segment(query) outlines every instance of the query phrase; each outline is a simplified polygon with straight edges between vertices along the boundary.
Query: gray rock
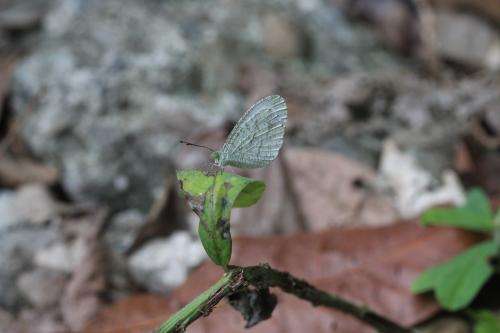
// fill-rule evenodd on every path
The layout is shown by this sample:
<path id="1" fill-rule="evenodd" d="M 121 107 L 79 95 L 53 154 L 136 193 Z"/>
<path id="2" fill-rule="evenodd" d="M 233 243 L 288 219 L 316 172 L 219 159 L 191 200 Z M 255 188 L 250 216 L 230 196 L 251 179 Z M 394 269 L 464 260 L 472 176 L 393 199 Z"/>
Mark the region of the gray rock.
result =
<path id="1" fill-rule="evenodd" d="M 289 36 L 290 51 L 286 55 L 285 70 L 301 69 L 320 75 L 342 71 L 365 70 L 397 67 L 397 62 L 379 48 L 370 32 L 350 24 L 333 5 L 318 1 L 308 3 L 285 0 L 272 1 L 228 2 L 223 0 L 203 1 L 172 1 L 150 0 L 145 3 L 129 0 L 60 0 L 60 5 L 46 17 L 44 36 L 38 49 L 17 68 L 12 89 L 14 109 L 24 117 L 22 132 L 31 149 L 38 155 L 59 166 L 62 171 L 62 185 L 75 199 L 104 201 L 116 209 L 135 207 L 144 210 L 152 203 L 155 191 L 160 190 L 167 161 L 176 153 L 179 138 L 184 138 L 201 126 L 218 126 L 228 117 L 237 118 L 236 111 L 244 109 L 243 100 L 234 86 L 242 63 L 255 61 L 272 64 L 274 57 L 265 46 L 267 33 L 263 13 L 281 12 L 297 24 L 281 24 L 283 34 Z M 29 112 L 29 105 L 37 95 L 38 99 L 34 112 Z"/>
<path id="2" fill-rule="evenodd" d="M 137 210 L 130 209 L 130 210 L 123 211 L 115 215 L 112 219 L 106 231 L 105 238 L 105 244 L 114 252 L 118 254 L 124 255 L 130 248 L 136 239 L 141 227 L 143 226 L 146 220 L 146 216 Z"/>
<path id="3" fill-rule="evenodd" d="M 35 310 L 26 308 L 19 313 L 14 324 L 10 326 L 6 332 L 19 333 L 30 333 L 35 331 L 38 333 L 71 332 L 73 332 L 62 322 L 60 314 L 56 309 L 45 309 Z"/>
<path id="4" fill-rule="evenodd" d="M 205 252 L 201 244 L 198 239 L 193 239 L 191 235 L 187 232 L 180 231 L 173 233 L 168 239 L 160 239 L 151 241 L 141 248 L 130 257 L 128 264 L 130 270 L 136 282 L 151 291 L 165 293 L 170 291 L 185 281 L 190 270 L 206 258 Z"/>
<path id="5" fill-rule="evenodd" d="M 146 220 L 146 216 L 137 210 L 130 209 L 116 214 L 112 219 L 104 237 L 104 242 L 109 251 L 105 251 L 106 257 L 106 263 L 105 265 L 107 278 L 112 290 L 110 294 L 112 298 L 120 297 L 122 293 L 128 293 L 134 286 L 127 264 L 127 252 L 136 239 L 139 232 Z"/>
<path id="6" fill-rule="evenodd" d="M 303 29 L 290 18 L 284 16 L 268 13 L 263 19 L 264 41 L 265 51 L 275 58 L 280 60 L 307 58 L 310 52 L 309 37 Z"/>
<path id="7" fill-rule="evenodd" d="M 64 289 L 67 275 L 58 271 L 39 268 L 37 269 L 23 273 L 19 278 L 17 282 L 17 286 L 21 293 L 29 302 L 33 307 L 43 309 L 56 305 L 60 299 Z"/>
<path id="8" fill-rule="evenodd" d="M 39 251 L 57 238 L 57 233 L 55 229 L 45 226 L 38 226 L 26 224 L 14 226 L 0 232 L 0 265 L 2 268 L 0 271 L 0 290 L 3 290 L 0 294 L 0 306 L 8 310 L 15 310 L 24 303 L 23 299 L 16 284 L 19 274 L 33 266 L 33 256 Z"/>
<path id="9" fill-rule="evenodd" d="M 50 194 L 47 188 L 39 184 L 28 184 L 20 187 L 14 191 L 4 191 L 0 192 L 0 229 L 20 223 L 33 223 L 37 224 L 46 222 L 57 215 L 61 207 L 53 198 Z"/>
<path id="10" fill-rule="evenodd" d="M 84 241 L 80 238 L 71 241 L 67 241 L 61 237 L 56 241 L 55 241 L 38 251 L 34 256 L 34 262 L 37 266 L 62 272 L 70 273 L 74 271 L 81 261 L 83 257 L 85 249 Z"/>
<path id="11" fill-rule="evenodd" d="M 414 152 L 424 168 L 437 177 L 450 166 L 454 152 L 453 147 L 460 137 L 468 132 L 468 119 L 497 105 L 500 95 L 497 78 L 471 78 L 438 82 L 416 77 L 412 73 L 371 74 L 340 76 L 321 89 L 315 105 L 308 105 L 303 107 L 313 110 L 302 123 L 294 136 L 289 136 L 289 141 L 302 145 L 320 146 L 339 151 L 358 160 L 374 165 L 379 157 L 385 139 L 391 137 L 401 146 Z"/>
<path id="12" fill-rule="evenodd" d="M 484 68 L 493 71 L 500 69 L 500 34 L 498 30 L 484 19 L 470 13 L 457 12 L 446 10 L 440 10 L 436 12 L 436 30 L 435 34 L 436 42 L 436 51 L 442 56 L 460 63 L 477 68 Z"/>

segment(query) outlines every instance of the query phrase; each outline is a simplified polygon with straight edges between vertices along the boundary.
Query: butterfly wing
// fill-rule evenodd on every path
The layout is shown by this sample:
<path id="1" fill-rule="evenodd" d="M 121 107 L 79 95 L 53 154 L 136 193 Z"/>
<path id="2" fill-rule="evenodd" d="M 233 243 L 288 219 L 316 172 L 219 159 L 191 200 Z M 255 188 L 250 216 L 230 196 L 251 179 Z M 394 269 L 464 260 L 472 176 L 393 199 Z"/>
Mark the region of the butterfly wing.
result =
<path id="1" fill-rule="evenodd" d="M 267 165 L 276 158 L 283 143 L 284 136 L 287 117 L 287 107 L 283 98 L 277 95 L 273 95 L 261 99 L 248 110 L 243 115 L 232 130 L 227 139 L 220 152 L 220 158 L 219 162 L 221 166 L 228 165 L 243 168 L 259 168 Z"/>

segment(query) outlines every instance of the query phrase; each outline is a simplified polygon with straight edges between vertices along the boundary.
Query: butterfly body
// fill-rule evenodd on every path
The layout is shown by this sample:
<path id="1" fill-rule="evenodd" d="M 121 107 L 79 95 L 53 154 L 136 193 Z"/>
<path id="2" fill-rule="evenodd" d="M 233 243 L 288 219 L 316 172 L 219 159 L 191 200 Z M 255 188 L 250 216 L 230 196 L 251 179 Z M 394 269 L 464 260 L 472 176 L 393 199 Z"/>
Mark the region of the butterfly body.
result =
<path id="1" fill-rule="evenodd" d="M 287 118 L 287 107 L 283 98 L 277 95 L 271 95 L 260 100 L 244 113 L 232 130 L 222 148 L 211 155 L 216 165 L 222 168 L 227 165 L 242 168 L 260 168 L 269 165 L 277 156 L 283 144 L 285 130 Z"/>

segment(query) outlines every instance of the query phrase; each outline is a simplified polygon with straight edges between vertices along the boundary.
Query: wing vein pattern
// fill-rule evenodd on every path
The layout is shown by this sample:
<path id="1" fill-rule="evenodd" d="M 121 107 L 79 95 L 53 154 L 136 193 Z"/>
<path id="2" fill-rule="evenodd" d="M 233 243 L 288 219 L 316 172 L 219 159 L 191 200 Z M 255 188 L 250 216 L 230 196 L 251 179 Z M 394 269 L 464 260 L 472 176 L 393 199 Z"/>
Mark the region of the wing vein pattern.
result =
<path id="1" fill-rule="evenodd" d="M 232 130 L 227 139 L 220 152 L 220 158 L 219 162 L 222 166 L 227 165 L 244 168 L 259 168 L 267 165 L 276 158 L 283 143 L 284 136 L 287 119 L 287 107 L 283 98 L 277 95 L 273 95 L 261 99 L 248 110 L 243 115 Z"/>

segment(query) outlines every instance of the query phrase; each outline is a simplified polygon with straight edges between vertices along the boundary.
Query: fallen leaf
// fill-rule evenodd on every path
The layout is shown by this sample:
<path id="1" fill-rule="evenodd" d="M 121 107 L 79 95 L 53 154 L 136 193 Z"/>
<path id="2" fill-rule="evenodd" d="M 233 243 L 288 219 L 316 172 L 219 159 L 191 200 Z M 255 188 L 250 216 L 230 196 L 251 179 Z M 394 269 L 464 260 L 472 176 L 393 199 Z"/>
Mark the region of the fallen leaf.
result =
<path id="1" fill-rule="evenodd" d="M 473 138 L 469 138 L 457 151 L 455 154 L 455 168 L 460 167 L 458 160 L 463 157 L 459 155 L 467 155 L 466 159 L 471 160 L 467 163 L 467 168 L 458 169 L 462 180 L 465 186 L 478 186 L 480 187 L 491 196 L 500 196 L 500 177 L 496 177 L 500 168 L 500 154 L 495 150 L 486 150 L 484 146 L 480 144 Z"/>
<path id="2" fill-rule="evenodd" d="M 28 159 L 23 158 L 13 159 L 3 154 L 0 157 L 0 186 L 13 187 L 33 182 L 51 185 L 55 183 L 58 179 L 58 171 L 54 168 L 50 166 L 34 162 Z"/>
<path id="3" fill-rule="evenodd" d="M 0 56 L 0 120 L 4 115 L 4 100 L 7 96 L 12 75 L 13 72 L 17 63 L 22 57 L 21 52 L 12 50 L 6 53 L 2 53 Z"/>
<path id="4" fill-rule="evenodd" d="M 384 227 L 344 229 L 336 228 L 323 232 L 308 234 L 298 234 L 284 237 L 254 238 L 245 238 L 235 239 L 232 264 L 241 265 L 249 265 L 262 262 L 268 263 L 274 268 L 287 271 L 296 276 L 306 279 L 319 288 L 338 294 L 358 304 L 365 304 L 378 313 L 404 326 L 410 326 L 428 318 L 438 311 L 439 307 L 431 297 L 413 296 L 409 288 L 414 278 L 427 267 L 437 263 L 443 262 L 479 240 L 479 236 L 458 230 L 446 228 L 423 228 L 413 223 L 405 222 Z M 185 303 L 196 294 L 188 295 L 192 286 L 188 280 L 184 288 L 180 288 L 172 297 L 180 297 Z M 285 320 L 275 314 L 271 320 Z M 211 275 L 205 270 L 202 274 L 206 278 Z M 315 316 L 315 311 L 310 311 L 309 316 Z M 307 328 L 295 330 L 302 333 Z M 196 284 L 202 284 L 199 276 Z M 279 302 L 277 310 L 283 305 Z M 332 314 L 331 310 L 323 309 Z"/>
<path id="5" fill-rule="evenodd" d="M 357 183 L 368 184 L 374 183 L 376 179 L 375 171 L 337 153 L 319 149 L 301 149 L 284 147 L 278 159 L 267 168 L 243 173 L 255 179 L 263 179 L 267 185 L 267 189 L 262 198 L 256 205 L 241 211 L 235 210 L 231 223 L 231 229 L 235 235 L 256 235 L 283 234 L 306 230 L 319 230 L 338 225 L 382 225 L 392 223 L 398 215 L 389 197 L 369 186 L 358 186 Z"/>
<path id="6" fill-rule="evenodd" d="M 365 304 L 380 314 L 404 326 L 411 326 L 429 318 L 441 309 L 430 296 L 415 296 L 410 291 L 410 284 L 416 276 L 430 266 L 443 262 L 480 240 L 477 234 L 444 227 L 426 228 L 407 221 L 388 226 L 373 228 L 331 228 L 322 232 L 265 238 L 241 237 L 234 239 L 232 265 L 253 265 L 257 263 L 268 263 L 274 268 L 287 271 L 296 276 L 307 280 L 317 287 L 340 295 L 356 304 Z M 251 332 L 307 332 L 372 333 L 372 329 L 350 317 L 337 311 L 321 307 L 315 308 L 309 303 L 274 289 L 278 297 L 278 304 L 271 318 L 253 327 Z M 168 299 L 169 306 L 164 308 L 163 320 L 167 319 L 174 311 L 186 304 L 220 278 L 223 270 L 210 263 L 205 263 L 192 274 L 183 286 L 175 290 Z M 191 333 L 212 332 L 244 332 L 244 319 L 228 305 L 220 303 L 208 317 L 197 321 L 187 330 Z M 150 321 L 150 330 L 158 325 L 150 319 L 158 315 L 155 310 L 151 317 L 146 314 L 141 320 Z M 129 314 L 133 319 L 142 310 L 138 308 L 129 310 Z M 126 318 L 116 324 L 123 328 L 127 322 Z M 88 327 L 98 327 L 98 322 Z M 109 332 L 93 330 L 88 332 Z"/>
<path id="7" fill-rule="evenodd" d="M 235 235 L 257 235 L 284 234 L 306 230 L 319 230 L 338 225 L 382 225 L 392 223 L 398 215 L 388 196 L 368 186 L 357 186 L 358 183 L 369 184 L 376 181 L 375 171 L 339 154 L 326 150 L 289 148 L 285 146 L 277 160 L 267 168 L 243 173 L 255 179 L 263 179 L 267 185 L 267 189 L 262 198 L 256 205 L 241 211 L 235 210 L 231 223 L 231 228 Z"/>
<path id="8" fill-rule="evenodd" d="M 259 236 L 277 234 L 287 234 L 307 229 L 303 212 L 298 202 L 299 198 L 298 194 L 293 187 L 293 179 L 282 155 L 286 154 L 287 149 L 285 146 L 276 161 L 266 168 L 242 172 L 241 173 L 254 179 L 262 179 L 266 185 L 266 190 L 263 194 L 261 199 L 254 205 L 245 209 L 237 209 L 232 211 L 231 228 L 232 235 L 248 235 Z"/>
<path id="9" fill-rule="evenodd" d="M 97 312 L 102 302 L 100 295 L 105 289 L 105 282 L 104 271 L 102 266 L 103 260 L 103 252 L 100 243 L 105 224 L 107 212 L 103 209 L 95 213 L 93 224 L 86 234 L 82 236 L 86 246 L 85 253 L 82 259 L 66 287 L 61 300 L 61 311 L 65 324 L 73 331 L 80 331 Z"/>
<path id="10" fill-rule="evenodd" d="M 149 294 L 135 294 L 117 302 L 113 305 L 101 311 L 94 319 L 90 325 L 85 328 L 84 333 L 132 333 L 151 332 L 152 329 L 160 325 L 166 318 L 166 313 L 173 310 L 171 303 L 163 297 Z"/>
<path id="11" fill-rule="evenodd" d="M 397 218 L 397 213 L 388 197 L 382 194 L 356 186 L 356 182 L 370 183 L 375 181 L 376 175 L 375 171 L 361 164 L 342 155 L 325 150 L 315 149 L 286 149 L 283 156 L 290 171 L 289 181 L 293 182 L 293 187 L 298 197 L 298 202 L 306 218 L 306 230 L 318 230 L 337 225 L 381 225 L 390 223 Z"/>

